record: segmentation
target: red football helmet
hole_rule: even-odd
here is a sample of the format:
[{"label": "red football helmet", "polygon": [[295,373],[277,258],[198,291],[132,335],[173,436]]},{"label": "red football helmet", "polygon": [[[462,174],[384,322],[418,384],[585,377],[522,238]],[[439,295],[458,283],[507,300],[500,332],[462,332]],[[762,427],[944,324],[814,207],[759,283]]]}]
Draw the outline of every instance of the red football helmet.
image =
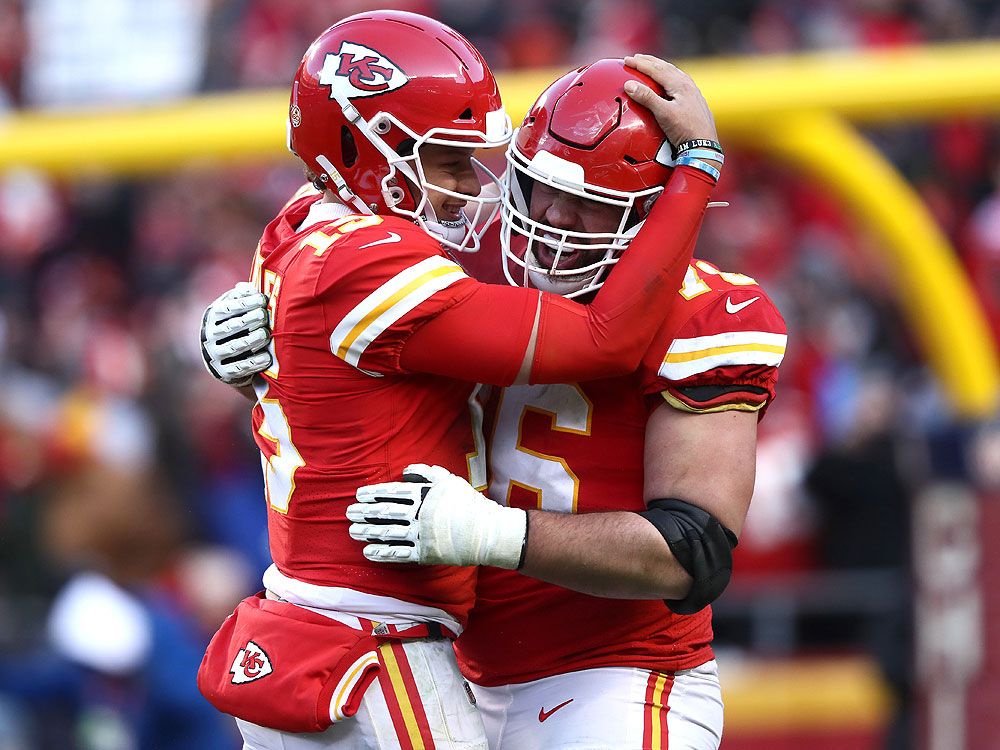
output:
[{"label": "red football helmet", "polygon": [[[505,256],[504,271],[510,284],[535,287],[573,298],[596,290],[642,223],[670,173],[673,164],[671,148],[651,112],[631,101],[622,88],[627,80],[638,80],[662,95],[664,89],[650,78],[624,65],[622,59],[603,59],[562,76],[539,97],[518,129],[508,151],[502,208],[501,241]],[[531,217],[531,192],[538,182],[580,198],[616,207],[617,228],[607,233],[575,231],[551,226]],[[586,253],[583,266],[573,258],[578,252]],[[522,238],[513,249],[514,236]]]},{"label": "red football helmet", "polygon": [[[324,31],[306,51],[292,85],[288,124],[288,145],[327,188],[333,190],[344,203],[362,213],[392,212],[411,219],[453,249],[473,251],[478,248],[479,232],[493,218],[499,206],[499,179],[474,159],[481,180],[494,185],[485,199],[440,188],[426,181],[420,153],[424,143],[473,149],[506,145],[512,132],[494,77],[482,56],[467,40],[444,24],[417,14],[395,11],[375,11],[350,16]],[[428,198],[428,189],[447,194],[476,205],[472,218],[448,222],[438,218]]]}]

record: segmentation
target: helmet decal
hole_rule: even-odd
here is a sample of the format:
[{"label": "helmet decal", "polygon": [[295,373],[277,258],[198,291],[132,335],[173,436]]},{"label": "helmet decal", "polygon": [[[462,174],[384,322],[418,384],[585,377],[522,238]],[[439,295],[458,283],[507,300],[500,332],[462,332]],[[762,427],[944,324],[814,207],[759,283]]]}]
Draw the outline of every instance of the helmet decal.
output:
[{"label": "helmet decal", "polygon": [[408,77],[397,65],[379,52],[361,44],[343,41],[337,53],[327,53],[319,77],[319,84],[331,86],[330,99],[343,98],[348,99],[378,95],[400,88],[408,82]]}]

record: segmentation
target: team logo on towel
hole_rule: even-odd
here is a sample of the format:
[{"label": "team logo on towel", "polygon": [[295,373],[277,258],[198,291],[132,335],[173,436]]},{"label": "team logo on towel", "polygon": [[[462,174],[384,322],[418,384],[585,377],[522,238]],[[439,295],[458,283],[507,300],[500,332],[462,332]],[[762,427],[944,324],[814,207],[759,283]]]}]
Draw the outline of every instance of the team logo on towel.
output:
[{"label": "team logo on towel", "polygon": [[260,646],[250,639],[244,648],[240,649],[235,658],[229,672],[233,675],[231,680],[232,684],[242,684],[254,681],[262,678],[273,672],[273,667],[267,654]]}]

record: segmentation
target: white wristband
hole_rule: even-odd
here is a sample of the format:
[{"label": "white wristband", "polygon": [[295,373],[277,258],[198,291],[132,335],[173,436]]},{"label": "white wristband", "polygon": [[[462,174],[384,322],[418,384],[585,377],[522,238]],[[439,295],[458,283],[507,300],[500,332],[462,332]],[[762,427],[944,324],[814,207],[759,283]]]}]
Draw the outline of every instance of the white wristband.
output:
[{"label": "white wristband", "polygon": [[483,542],[478,554],[477,564],[515,570],[520,567],[527,539],[527,513],[522,509],[495,505],[495,511],[490,518],[484,519],[490,523],[489,529],[483,535]]}]

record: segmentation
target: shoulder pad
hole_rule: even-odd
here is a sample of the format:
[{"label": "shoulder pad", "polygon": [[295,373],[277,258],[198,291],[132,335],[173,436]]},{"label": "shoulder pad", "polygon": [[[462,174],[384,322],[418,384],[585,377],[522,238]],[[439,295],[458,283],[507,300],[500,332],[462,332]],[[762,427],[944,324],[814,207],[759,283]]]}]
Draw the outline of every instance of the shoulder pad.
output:
[{"label": "shoulder pad", "polygon": [[783,359],[787,339],[785,323],[775,305],[753,278],[744,275],[722,272],[709,263],[698,260],[689,267],[674,317],[676,324],[670,332],[671,340],[660,349],[662,358],[657,365],[657,375],[665,380],[680,381],[716,368],[743,365],[776,367]]}]

